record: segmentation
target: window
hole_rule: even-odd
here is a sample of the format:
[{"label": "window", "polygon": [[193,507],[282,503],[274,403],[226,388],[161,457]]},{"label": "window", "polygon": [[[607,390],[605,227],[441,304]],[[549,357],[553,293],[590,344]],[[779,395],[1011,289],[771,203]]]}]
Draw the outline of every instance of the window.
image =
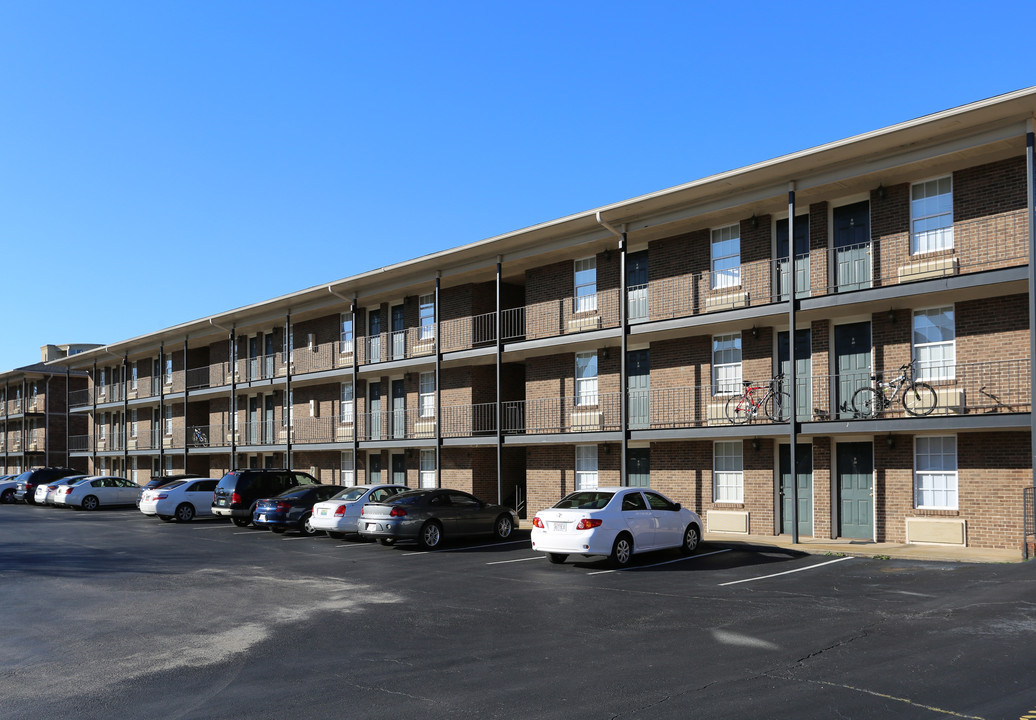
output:
[{"label": "window", "polygon": [[915,442],[915,503],[917,508],[954,510],[958,508],[958,485],[956,439],[953,435],[944,437],[916,437]]},{"label": "window", "polygon": [[576,405],[598,405],[598,364],[596,352],[576,353]]},{"label": "window", "polygon": [[172,474],[173,470],[173,459],[172,455],[164,455],[165,473],[168,474]]},{"label": "window", "polygon": [[354,327],[354,318],[352,313],[342,313],[341,318],[340,349],[341,354],[351,354],[353,351]]},{"label": "window", "polygon": [[435,325],[435,298],[434,294],[427,294],[419,297],[419,310],[420,340],[430,340],[434,339]]},{"label": "window", "polygon": [[740,333],[713,336],[713,395],[738,393],[742,382],[742,362],[741,339]]},{"label": "window", "polygon": [[421,450],[420,457],[420,488],[436,488],[436,482],[435,450]]},{"label": "window", "polygon": [[138,473],[138,457],[134,456],[131,461],[131,478],[133,482],[139,484]]},{"label": "window", "polygon": [[421,372],[419,379],[419,415],[423,418],[434,417],[435,413],[435,376],[434,372]]},{"label": "window", "polygon": [[131,367],[131,390],[137,390],[138,386],[138,369],[135,363]]},{"label": "window", "polygon": [[740,241],[738,225],[732,225],[727,227],[711,230],[711,249],[712,289],[719,289],[733,287],[740,285]]},{"label": "window", "polygon": [[286,394],[286,403],[282,408],[282,427],[292,427],[293,425],[294,412],[293,389]]},{"label": "window", "polygon": [[167,385],[171,385],[173,381],[173,359],[171,355],[164,357],[165,370],[164,377],[164,383]]},{"label": "window", "polygon": [[574,283],[575,287],[574,312],[592,312],[597,310],[596,257],[591,257],[576,260],[574,264]]},{"label": "window", "polygon": [[288,327],[284,339],[284,345],[282,362],[286,364],[289,360],[293,362],[294,336],[294,332],[293,327]]},{"label": "window", "polygon": [[916,310],[913,315],[913,338],[914,350],[913,357],[917,362],[917,377],[926,380],[952,380],[955,376],[955,332],[954,307],[950,307]]},{"label": "window", "polygon": [[340,423],[352,423],[354,418],[353,414],[354,410],[353,406],[354,390],[351,383],[341,383],[341,390],[340,413]]},{"label": "window", "polygon": [[100,419],[100,424],[98,430],[98,438],[103,441],[107,438],[107,428],[109,421],[109,417],[108,413],[102,413]]},{"label": "window", "polygon": [[713,489],[713,502],[743,503],[743,444],[740,440],[730,442],[714,442]]},{"label": "window", "polygon": [[[107,384],[107,372],[105,368],[100,369],[99,384],[99,396],[103,398],[106,394]],[[20,387],[16,392],[17,399],[20,399]]]},{"label": "window", "polygon": [[596,445],[576,445],[575,490],[592,490],[598,487],[598,450]]},{"label": "window", "polygon": [[911,254],[917,254],[953,248],[953,220],[952,177],[946,177],[918,183],[911,186]]},{"label": "window", "polygon": [[354,484],[353,457],[353,452],[351,451],[342,451],[341,457],[340,484],[344,486],[350,486]]},{"label": "window", "polygon": [[173,433],[173,409],[171,405],[164,406],[164,434],[170,437]]},{"label": "window", "polygon": [[138,438],[138,409],[131,409],[131,419],[130,428],[131,438]]}]

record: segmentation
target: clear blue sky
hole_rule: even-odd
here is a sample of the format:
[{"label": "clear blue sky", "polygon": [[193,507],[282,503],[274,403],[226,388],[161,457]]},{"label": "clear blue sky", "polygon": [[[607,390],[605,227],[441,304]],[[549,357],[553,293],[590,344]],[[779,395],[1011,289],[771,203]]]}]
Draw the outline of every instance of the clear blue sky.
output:
[{"label": "clear blue sky", "polygon": [[354,274],[1036,84],[1032,54],[1032,1],[871,3],[523,2],[348,2],[0,0],[0,236],[5,264],[0,370],[37,362],[39,346],[51,342],[113,342]]}]

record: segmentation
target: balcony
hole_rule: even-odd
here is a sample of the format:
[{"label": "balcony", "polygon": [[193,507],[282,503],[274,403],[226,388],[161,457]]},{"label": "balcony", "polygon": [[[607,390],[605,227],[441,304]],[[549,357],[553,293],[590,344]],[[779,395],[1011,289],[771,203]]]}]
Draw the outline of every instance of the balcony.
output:
[{"label": "balcony", "polygon": [[503,433],[507,435],[526,434],[543,434],[617,431],[621,429],[621,404],[624,393],[593,393],[574,397],[546,398],[504,402],[502,410],[503,420]]},{"label": "balcony", "polygon": [[463,350],[494,345],[497,339],[496,328],[496,312],[447,320],[440,322],[441,340],[441,351],[446,352]]},{"label": "balcony", "polygon": [[434,326],[415,327],[356,338],[357,361],[359,365],[364,365],[434,355],[435,347]]},{"label": "balcony", "polygon": [[611,289],[584,296],[561,298],[503,310],[501,314],[502,338],[505,342],[539,339],[619,326],[619,289]]},{"label": "balcony", "polygon": [[434,414],[424,414],[418,409],[398,409],[390,411],[358,413],[357,433],[359,441],[380,441],[422,439],[434,438],[437,432]]}]

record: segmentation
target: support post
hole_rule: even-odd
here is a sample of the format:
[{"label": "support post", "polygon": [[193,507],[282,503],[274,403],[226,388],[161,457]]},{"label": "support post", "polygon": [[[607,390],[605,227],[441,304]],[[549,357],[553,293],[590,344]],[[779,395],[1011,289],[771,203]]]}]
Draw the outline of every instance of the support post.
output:
[{"label": "support post", "polygon": [[628,485],[628,447],[630,434],[628,412],[629,399],[628,382],[628,369],[627,362],[629,327],[627,273],[626,269],[627,255],[627,234],[624,225],[619,241],[619,281],[620,291],[619,304],[621,335],[620,340],[620,424],[621,432],[620,467],[620,483],[623,487]]},{"label": "support post", "polygon": [[358,361],[358,349],[356,343],[358,297],[354,296],[351,305],[353,335],[352,344],[352,416],[353,420],[352,443],[352,462],[353,484],[359,484],[358,469],[358,458],[359,440],[358,436],[359,426],[357,389]]},{"label": "support post", "polygon": [[[502,420],[502,342],[501,321],[502,311],[501,307],[502,297],[502,256],[497,256],[495,279],[495,316],[496,338],[495,370],[496,394],[495,410],[496,420],[496,465],[497,487],[497,504],[502,504],[502,457],[503,443]],[[515,506],[519,505],[516,498]]]},{"label": "support post", "polygon": [[237,366],[237,355],[236,328],[231,328],[229,335],[229,358],[230,390],[228,420],[228,425],[230,437],[230,455],[228,465],[228,472],[237,469],[237,409],[236,388]]},{"label": "support post", "polygon": [[285,333],[285,346],[287,350],[287,356],[285,360],[285,401],[286,415],[284,419],[286,430],[285,437],[285,463],[288,470],[293,470],[292,445],[293,423],[293,413],[294,409],[291,383],[292,375],[292,365],[294,346],[291,323],[291,316],[290,311],[286,314]]},{"label": "support post", "polygon": [[799,543],[798,526],[797,445],[798,426],[797,407],[796,346],[796,286],[794,229],[796,205],[795,186],[793,182],[789,184],[788,199],[789,276],[788,291],[789,295],[788,306],[789,336],[789,369],[788,378],[790,402],[789,415],[789,464],[792,501],[791,523],[792,527],[792,544]]},{"label": "support post", "polygon": [[442,485],[441,455],[442,441],[441,424],[442,418],[441,395],[441,350],[440,305],[441,273],[437,271],[435,280],[434,301],[435,323],[434,351],[435,363],[434,371],[435,377],[435,449],[436,487],[441,489]]},{"label": "support post", "polygon": [[1036,509],[1036,383],[1032,382],[1033,362],[1036,357],[1036,128],[1034,128],[1034,119],[1027,119],[1026,147],[1027,217],[1029,251],[1028,268],[1029,331],[1030,337],[1030,433],[1032,472],[1032,482],[1034,489],[1034,509]]}]

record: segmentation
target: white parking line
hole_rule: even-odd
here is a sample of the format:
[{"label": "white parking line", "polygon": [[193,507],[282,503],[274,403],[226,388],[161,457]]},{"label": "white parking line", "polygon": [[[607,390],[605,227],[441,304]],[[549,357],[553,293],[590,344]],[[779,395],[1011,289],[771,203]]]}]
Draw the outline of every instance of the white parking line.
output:
[{"label": "white parking line", "polygon": [[254,530],[248,530],[250,531],[235,532],[232,534],[237,535],[253,535],[258,537],[261,536],[265,536],[264,534],[258,531]]},{"label": "white parking line", "polygon": [[723,583],[718,586],[725,586],[754,581],[771,578],[779,576],[808,570],[812,570],[823,566],[847,560],[853,559],[853,556],[848,556],[801,568],[795,569],[773,574]]},{"label": "white parking line", "polygon": [[492,547],[499,547],[507,545],[525,543],[531,543],[527,539],[521,541],[499,542],[478,546],[469,546],[452,548],[448,548],[441,550],[421,551],[405,553],[403,557],[408,556],[420,555],[438,552],[448,552],[463,551],[487,548]]},{"label": "white parking line", "polygon": [[373,547],[377,547],[377,543],[354,543],[350,544],[345,543],[334,546],[336,549],[347,548],[356,548]]},{"label": "white parking line", "polygon": [[230,526],[220,525],[210,525],[204,526],[200,525],[191,527],[192,530],[201,530],[222,529],[226,529]]},{"label": "white parking line", "polygon": [[730,547],[706,553],[679,558],[649,565],[623,568],[616,568],[588,573],[588,575],[592,575],[612,573],[627,570],[638,570],[650,568],[704,557],[731,551]]},{"label": "white parking line", "polygon": [[486,565],[493,565],[520,562],[543,559],[547,556],[544,555],[537,555],[539,556],[503,561],[498,561],[486,563]]}]

